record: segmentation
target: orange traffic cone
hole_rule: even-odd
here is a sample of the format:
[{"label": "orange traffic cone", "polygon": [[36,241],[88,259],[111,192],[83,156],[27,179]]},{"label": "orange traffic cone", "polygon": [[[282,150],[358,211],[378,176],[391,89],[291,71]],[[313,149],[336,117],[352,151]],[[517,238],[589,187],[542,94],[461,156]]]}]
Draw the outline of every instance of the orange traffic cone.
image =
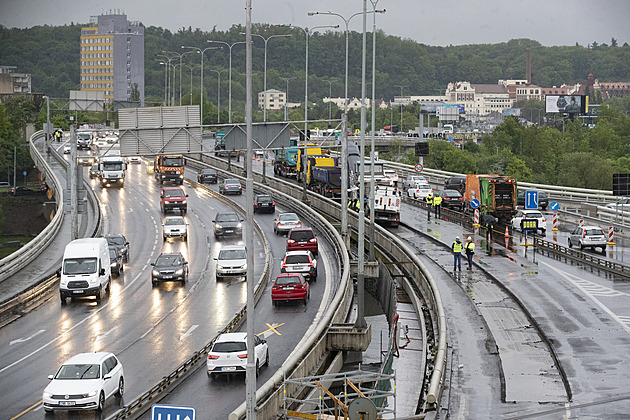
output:
[{"label": "orange traffic cone", "polygon": [[505,238],[508,239],[509,237],[509,233],[508,226],[506,226],[505,231]]}]

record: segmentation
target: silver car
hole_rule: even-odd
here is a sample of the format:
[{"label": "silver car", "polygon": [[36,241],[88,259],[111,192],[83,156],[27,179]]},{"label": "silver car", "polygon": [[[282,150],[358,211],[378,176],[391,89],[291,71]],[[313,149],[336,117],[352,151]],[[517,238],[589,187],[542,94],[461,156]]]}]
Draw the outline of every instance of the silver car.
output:
[{"label": "silver car", "polygon": [[574,245],[578,246],[582,250],[587,247],[593,249],[597,247],[601,247],[603,253],[605,251],[607,242],[605,233],[604,233],[603,229],[597,226],[577,226],[570,234],[568,240],[568,245],[571,249]]},{"label": "silver car", "polygon": [[169,216],[164,220],[163,227],[163,240],[165,241],[169,238],[181,238],[185,241],[187,241],[187,224],[185,220],[182,216]]},{"label": "silver car", "polygon": [[219,186],[219,192],[224,195],[231,194],[235,194],[242,195],[242,185],[238,179],[225,179]]},{"label": "silver car", "polygon": [[216,279],[218,281],[226,277],[243,277],[247,275],[247,264],[246,260],[247,254],[245,246],[241,245],[230,245],[228,246],[223,246],[220,250],[218,256],[214,259],[217,261],[216,268]]}]

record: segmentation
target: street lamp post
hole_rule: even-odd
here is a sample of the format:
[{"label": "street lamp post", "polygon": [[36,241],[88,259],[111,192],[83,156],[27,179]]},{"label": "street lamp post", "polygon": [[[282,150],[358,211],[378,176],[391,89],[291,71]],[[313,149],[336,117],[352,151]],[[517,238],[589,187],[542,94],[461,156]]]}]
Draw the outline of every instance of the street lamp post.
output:
[{"label": "street lamp post", "polygon": [[[167,68],[166,66],[167,72],[167,77],[168,81],[167,88],[167,93],[166,106],[171,105],[173,104],[171,100],[171,92],[173,88],[173,83],[171,83],[170,70],[171,72],[171,63],[170,65],[171,60],[175,58],[177,56],[170,57],[166,55],[162,54],[158,54],[157,56],[159,57],[163,57],[166,59],[167,63]],[[165,53],[164,50],[163,53]],[[174,73],[173,76],[174,78]]]},{"label": "street lamp post", "polygon": [[222,72],[227,71],[225,70],[218,70],[210,69],[210,71],[217,73],[218,77],[217,101],[217,124],[221,123],[220,122],[220,100],[221,80],[220,76]]},{"label": "street lamp post", "polygon": [[[270,39],[278,37],[292,37],[292,34],[282,34],[272,35],[266,38],[261,35],[257,34],[251,34],[252,36],[256,36],[261,38],[264,42],[264,88],[263,86],[264,93],[263,122],[266,122],[267,98],[267,80],[266,76],[267,72],[267,44]],[[245,33],[240,33],[243,34]]]},{"label": "street lamp post", "polygon": [[374,242],[375,228],[375,210],[374,206],[375,198],[375,167],[374,162],[375,156],[375,81],[376,61],[375,57],[376,53],[376,7],[379,0],[370,0],[373,10],[372,54],[372,90],[371,113],[371,142],[370,195],[370,220],[369,243],[369,260],[374,262],[375,258]]},{"label": "street lamp post", "polygon": [[289,81],[295,78],[293,77],[288,78],[282,77],[279,78],[283,80],[286,82],[286,86],[285,105],[284,120],[287,121],[288,119],[288,114],[287,110],[288,108],[288,103]]},{"label": "street lamp post", "polygon": [[180,48],[184,49],[186,48],[195,50],[201,54],[201,64],[200,87],[200,119],[202,127],[203,125],[203,106],[204,98],[203,93],[204,63],[204,55],[205,51],[209,50],[223,48],[221,47],[208,47],[203,50],[197,47],[187,46],[183,46]]},{"label": "street lamp post", "polygon": [[408,86],[398,85],[394,85],[394,87],[399,87],[401,90],[401,94],[400,113],[400,125],[399,132],[401,132],[402,134],[403,128],[403,109],[402,100],[403,92],[403,88],[407,87]]},{"label": "street lamp post", "polygon": [[332,92],[332,81],[328,80],[323,80],[328,83],[329,83],[329,117],[328,128],[330,128],[330,122],[332,118],[331,115],[331,108],[332,102],[331,98]]},{"label": "street lamp post", "polygon": [[231,93],[231,84],[232,80],[231,76],[232,70],[232,47],[238,44],[245,44],[245,41],[238,41],[231,44],[223,41],[209,40],[208,39],[207,43],[218,43],[225,44],[229,49],[229,100],[228,119],[229,124],[233,123],[232,122],[231,103],[232,96]]}]

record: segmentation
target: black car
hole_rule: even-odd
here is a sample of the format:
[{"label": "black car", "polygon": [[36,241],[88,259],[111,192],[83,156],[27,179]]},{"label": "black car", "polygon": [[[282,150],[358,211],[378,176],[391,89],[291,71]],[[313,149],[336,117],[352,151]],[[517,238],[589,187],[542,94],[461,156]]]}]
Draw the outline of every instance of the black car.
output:
[{"label": "black car", "polygon": [[445,189],[457,190],[458,191],[462,194],[465,192],[466,176],[453,176],[449,178],[448,178],[444,186]]},{"label": "black car", "polygon": [[216,239],[222,236],[242,236],[242,221],[236,212],[225,212],[223,213],[217,213],[213,221],[213,225],[214,235]]},{"label": "black car", "polygon": [[264,212],[275,213],[275,202],[271,196],[267,194],[260,194],[255,196],[254,203],[254,213],[259,212]]},{"label": "black car", "polygon": [[218,181],[218,177],[217,173],[214,169],[206,168],[207,169],[202,169],[200,173],[197,174],[197,182],[200,183],[209,183],[216,184]]},{"label": "black car", "polygon": [[161,281],[179,281],[183,284],[187,281],[188,273],[188,263],[180,252],[175,253],[163,253],[159,255],[155,262],[150,264],[153,266],[151,274],[152,285],[154,286]]},{"label": "black car", "polygon": [[124,235],[119,234],[117,235],[109,235],[105,236],[109,246],[117,249],[119,254],[122,258],[124,263],[127,263],[129,260],[129,243],[126,239]]},{"label": "black car", "polygon": [[109,253],[110,259],[111,271],[117,275],[120,275],[124,268],[122,257],[118,252],[118,249],[115,247],[109,247]]},{"label": "black car", "polygon": [[10,189],[10,194],[14,196],[30,195],[34,195],[39,193],[39,191],[37,191],[21,186],[17,186]]},{"label": "black car", "polygon": [[459,191],[451,189],[446,189],[439,192],[438,194],[442,199],[441,206],[444,208],[448,208],[455,209],[461,211],[464,205],[464,200],[462,195]]},{"label": "black car", "polygon": [[[547,193],[543,191],[538,191],[538,208],[542,210],[546,210],[549,204],[549,199]],[[525,207],[525,202],[526,190],[519,190],[517,194],[517,206],[522,209],[526,208]]]}]

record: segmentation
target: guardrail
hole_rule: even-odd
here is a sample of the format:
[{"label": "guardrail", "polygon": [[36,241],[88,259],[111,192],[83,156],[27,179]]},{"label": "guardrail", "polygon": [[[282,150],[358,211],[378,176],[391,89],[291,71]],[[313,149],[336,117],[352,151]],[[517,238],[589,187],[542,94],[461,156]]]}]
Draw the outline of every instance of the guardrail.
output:
[{"label": "guardrail", "polygon": [[43,136],[43,131],[38,131],[32,135],[29,141],[30,147],[29,147],[31,156],[36,165],[45,176],[47,181],[50,181],[49,187],[58,199],[56,213],[51,222],[46,226],[42,232],[18,250],[6,257],[0,260],[0,281],[3,281],[20,270],[39,255],[50,244],[57,234],[63,221],[63,190],[58,180],[34,144],[35,139]]}]

